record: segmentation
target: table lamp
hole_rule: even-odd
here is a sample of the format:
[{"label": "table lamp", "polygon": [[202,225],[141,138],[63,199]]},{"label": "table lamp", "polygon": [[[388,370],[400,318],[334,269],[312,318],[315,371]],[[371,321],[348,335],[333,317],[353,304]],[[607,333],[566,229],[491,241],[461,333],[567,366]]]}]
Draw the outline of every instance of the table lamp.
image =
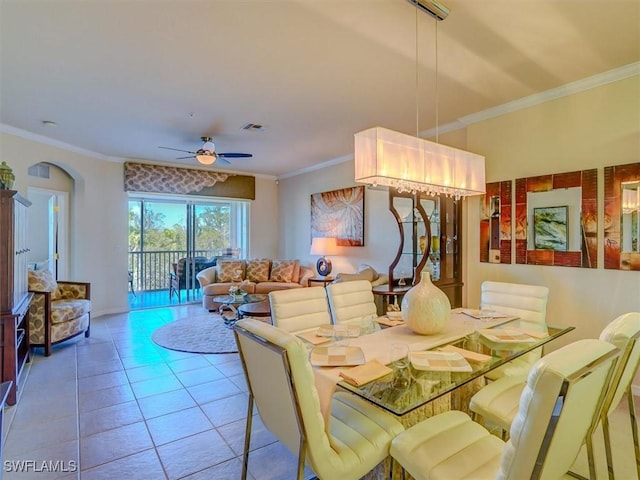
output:
[{"label": "table lamp", "polygon": [[334,254],[337,252],[337,239],[332,237],[313,237],[310,252],[311,255],[321,255],[321,258],[317,260],[316,267],[319,275],[324,277],[330,274],[332,268],[331,261],[325,255]]}]

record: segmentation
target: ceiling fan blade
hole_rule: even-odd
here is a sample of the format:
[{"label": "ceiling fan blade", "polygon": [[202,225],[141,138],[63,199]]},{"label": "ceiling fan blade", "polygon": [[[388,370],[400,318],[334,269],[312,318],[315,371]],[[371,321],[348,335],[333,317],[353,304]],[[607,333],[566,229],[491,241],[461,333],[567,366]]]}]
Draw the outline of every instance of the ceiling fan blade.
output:
[{"label": "ceiling fan blade", "polygon": [[219,157],[226,158],[246,158],[254,156],[252,154],[244,153],[217,153],[218,158]]},{"label": "ceiling fan blade", "polygon": [[179,149],[168,147],[159,146],[158,148],[165,149],[182,152],[186,153],[195,154],[196,152],[184,150],[183,149]]},{"label": "ceiling fan blade", "polygon": [[176,160],[187,159],[192,158],[196,158],[192,155],[188,156],[182,157],[177,157]]}]

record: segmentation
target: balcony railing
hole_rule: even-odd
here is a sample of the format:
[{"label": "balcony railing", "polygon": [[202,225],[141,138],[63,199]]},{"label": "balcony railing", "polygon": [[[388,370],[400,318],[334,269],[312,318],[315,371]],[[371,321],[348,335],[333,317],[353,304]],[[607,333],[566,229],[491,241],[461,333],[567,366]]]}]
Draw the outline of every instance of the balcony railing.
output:
[{"label": "balcony railing", "polygon": [[[172,250],[170,251],[157,251],[129,252],[128,257],[128,267],[132,274],[134,291],[149,291],[168,290],[169,286],[169,274],[173,271],[172,264],[177,263],[179,259],[187,257],[187,250]],[[216,256],[218,252],[214,252],[210,250],[197,250],[190,253],[194,257],[199,256],[209,258]]]}]

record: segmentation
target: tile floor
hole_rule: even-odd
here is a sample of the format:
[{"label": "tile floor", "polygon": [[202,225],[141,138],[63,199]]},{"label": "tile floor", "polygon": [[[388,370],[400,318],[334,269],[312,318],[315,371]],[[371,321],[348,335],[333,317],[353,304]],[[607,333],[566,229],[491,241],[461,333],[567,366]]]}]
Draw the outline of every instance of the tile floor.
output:
[{"label": "tile floor", "polygon": [[[85,480],[127,478],[134,480],[183,479],[240,479],[247,396],[241,365],[237,354],[205,355],[172,351],[156,346],[151,339],[151,333],[159,326],[183,316],[207,315],[200,305],[182,305],[100,317],[92,320],[92,334],[54,349],[52,356],[44,357],[41,349],[36,350],[31,363],[22,376],[19,403],[5,411],[4,479],[81,479]],[[250,478],[261,480],[295,478],[296,458],[266,430],[256,415],[249,467]],[[612,416],[616,478],[623,480],[636,478],[633,451],[625,401]],[[583,452],[574,469],[584,475],[588,472]],[[598,478],[606,478],[606,467],[600,460]],[[601,453],[601,435],[597,435],[596,445]]]},{"label": "tile floor", "polygon": [[[92,319],[91,337],[69,342],[56,348],[50,357],[44,357],[41,349],[36,349],[30,367],[21,380],[21,393],[18,405],[5,410],[4,479],[109,479],[113,478],[150,479],[239,479],[240,475],[247,403],[246,387],[238,354],[207,355],[178,352],[155,346],[150,336],[158,326],[187,315],[207,315],[199,304],[174,307],[143,310]],[[295,478],[296,458],[266,430],[256,415],[249,472],[254,480]]]}]

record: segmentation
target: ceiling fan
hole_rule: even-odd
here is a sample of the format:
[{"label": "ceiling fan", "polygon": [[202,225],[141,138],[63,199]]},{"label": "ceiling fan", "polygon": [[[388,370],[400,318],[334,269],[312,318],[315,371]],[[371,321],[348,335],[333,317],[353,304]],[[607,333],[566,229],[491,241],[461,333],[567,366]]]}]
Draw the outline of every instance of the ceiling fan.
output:
[{"label": "ceiling fan", "polygon": [[159,148],[177,151],[192,154],[188,156],[175,158],[179,159],[196,158],[200,164],[210,165],[218,160],[222,163],[227,164],[231,164],[226,158],[243,158],[252,157],[252,154],[244,153],[217,153],[215,150],[215,145],[211,137],[205,136],[201,137],[201,139],[204,143],[202,147],[196,151],[190,151],[168,147],[157,147]]}]

